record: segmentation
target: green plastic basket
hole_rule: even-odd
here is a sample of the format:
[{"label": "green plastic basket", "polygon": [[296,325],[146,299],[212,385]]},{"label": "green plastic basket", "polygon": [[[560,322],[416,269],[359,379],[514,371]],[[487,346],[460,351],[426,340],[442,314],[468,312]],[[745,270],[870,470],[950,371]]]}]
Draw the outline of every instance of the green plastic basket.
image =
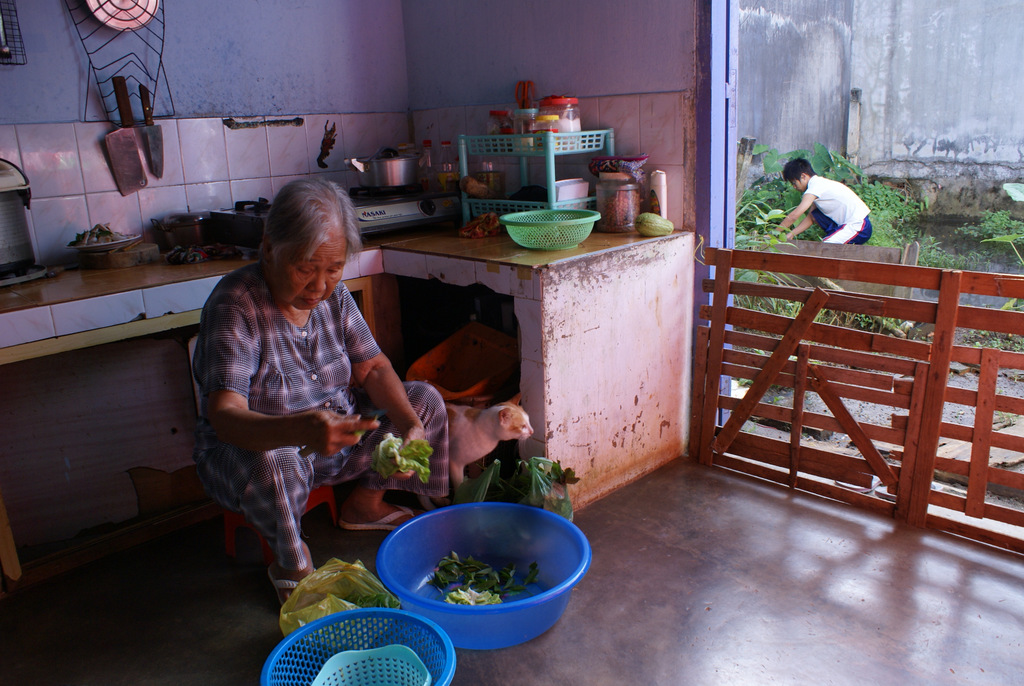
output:
[{"label": "green plastic basket", "polygon": [[573,248],[589,236],[597,219],[601,216],[598,212],[590,210],[550,209],[510,213],[500,217],[500,221],[506,228],[511,238],[522,247],[541,250],[559,250]]}]

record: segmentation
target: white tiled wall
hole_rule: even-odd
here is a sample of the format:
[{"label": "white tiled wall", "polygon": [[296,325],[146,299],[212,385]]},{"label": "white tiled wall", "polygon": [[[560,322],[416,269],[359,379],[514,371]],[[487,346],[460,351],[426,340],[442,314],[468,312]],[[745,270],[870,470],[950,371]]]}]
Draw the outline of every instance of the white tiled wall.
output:
[{"label": "white tiled wall", "polygon": [[[109,223],[113,230],[133,235],[150,230],[151,219],[178,212],[226,208],[241,200],[269,199],[290,179],[310,174],[323,174],[348,188],[359,183],[355,173],[346,169],[345,158],[368,156],[382,146],[431,139],[436,151],[441,140],[450,140],[456,149],[458,134],[483,134],[489,109],[510,107],[509,103],[490,104],[405,112],[300,115],[302,126],[276,125],[297,115],[239,120],[266,124],[253,128],[229,129],[220,118],[157,120],[163,129],[165,164],[163,178],[149,177],[147,188],[123,198],[118,192],[104,155],[103,138],[111,129],[104,122],[0,125],[0,157],[20,166],[28,177],[33,196],[28,220],[37,261],[49,266],[74,262],[78,255],[65,246],[76,234],[98,223]],[[649,154],[646,170],[661,169],[669,173],[669,218],[680,225],[684,158],[683,92],[581,98],[580,106],[583,129],[614,128],[617,155]],[[596,180],[587,170],[588,155],[559,157],[559,178],[582,177],[595,184]],[[324,169],[317,165],[325,124],[336,128],[336,142]],[[498,158],[498,167],[506,171],[508,193],[520,188],[518,159]],[[544,183],[539,158],[531,166],[530,183]],[[479,160],[468,161],[472,172]]]},{"label": "white tiled wall", "polygon": [[[119,194],[104,153],[103,138],[111,129],[106,123],[21,124],[0,126],[0,157],[22,168],[29,180],[32,197],[28,220],[37,262],[50,266],[75,262],[78,253],[65,247],[76,235],[98,223],[109,223],[113,230],[132,235],[150,231],[151,219],[178,212],[228,208],[236,201],[269,198],[291,178],[322,172],[346,187],[357,184],[355,173],[345,171],[344,159],[349,156],[345,144],[344,126],[350,125],[351,152],[356,156],[367,156],[383,144],[396,145],[408,137],[407,114],[401,113],[354,115],[316,115],[304,118],[302,126],[261,125],[254,128],[229,129],[220,118],[157,120],[163,130],[165,163],[163,176],[158,179],[149,174],[147,187],[126,197]],[[337,141],[323,170],[316,163],[326,122],[336,125]],[[273,117],[274,122],[295,117]],[[254,118],[263,125],[265,118]]]},{"label": "white tiled wall", "polygon": [[[129,291],[68,302],[0,313],[0,348],[127,323],[140,318],[153,319],[169,314],[200,309],[221,277],[215,276]],[[353,279],[383,273],[384,266],[381,248],[362,250],[355,258],[345,264],[343,279]]]}]

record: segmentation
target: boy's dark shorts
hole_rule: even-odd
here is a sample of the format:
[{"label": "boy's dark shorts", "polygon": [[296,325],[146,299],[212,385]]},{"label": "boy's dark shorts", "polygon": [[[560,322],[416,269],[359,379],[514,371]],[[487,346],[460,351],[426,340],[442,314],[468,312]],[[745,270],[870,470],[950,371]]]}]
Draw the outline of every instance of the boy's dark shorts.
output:
[{"label": "boy's dark shorts", "polygon": [[[826,238],[843,227],[838,224],[823,212],[815,207],[811,209],[811,214],[815,221],[823,230]],[[861,230],[849,240],[845,241],[846,244],[864,244],[869,240],[872,234],[872,225],[869,217],[865,217]]]}]

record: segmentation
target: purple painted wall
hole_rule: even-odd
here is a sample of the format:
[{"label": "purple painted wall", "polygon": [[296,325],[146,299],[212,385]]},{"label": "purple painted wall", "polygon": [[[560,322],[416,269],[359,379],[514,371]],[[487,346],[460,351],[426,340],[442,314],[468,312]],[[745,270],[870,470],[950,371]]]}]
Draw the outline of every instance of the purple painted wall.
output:
[{"label": "purple painted wall", "polygon": [[[162,3],[166,26],[163,65],[177,117],[273,115],[304,113],[406,111],[408,100],[402,9],[400,0],[312,0],[298,3],[288,0],[262,0],[258,2],[211,2],[207,0],[175,0]],[[64,0],[33,0],[17,2],[18,17],[27,56],[27,65],[0,67],[0,123],[42,123],[76,121],[104,119],[83,47]],[[170,114],[170,102],[162,87],[154,110],[158,117]],[[150,60],[149,69],[155,72],[157,64]]]},{"label": "purple painted wall", "polygon": [[[619,0],[373,0],[331,0],[236,2],[178,0],[163,3],[166,26],[163,66],[171,98],[163,88],[157,91],[156,115],[176,117],[275,115],[307,113],[400,111],[511,100],[516,80],[534,79],[539,94],[569,92],[582,96],[680,91],[694,88],[694,11],[692,3],[667,0],[624,3]],[[0,124],[103,121],[85,51],[63,0],[18,2],[18,17],[29,63],[23,66],[0,66]]]},{"label": "purple painted wall", "polygon": [[517,80],[533,79],[539,95],[570,93],[582,96],[662,92],[688,90],[694,87],[695,3],[676,0],[647,0],[638,3],[604,0],[403,0],[409,80],[409,101],[412,109],[511,101]]}]

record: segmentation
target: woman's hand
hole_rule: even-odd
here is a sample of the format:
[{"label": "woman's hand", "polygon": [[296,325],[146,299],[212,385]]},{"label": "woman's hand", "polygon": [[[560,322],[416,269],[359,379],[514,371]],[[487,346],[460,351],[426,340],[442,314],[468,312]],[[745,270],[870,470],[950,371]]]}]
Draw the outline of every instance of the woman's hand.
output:
[{"label": "woman's hand", "polygon": [[380,426],[376,419],[365,419],[357,415],[340,415],[330,410],[314,410],[301,415],[308,424],[304,432],[307,437],[304,452],[316,452],[326,455],[332,455],[359,442],[364,433]]},{"label": "woman's hand", "polygon": [[426,436],[424,428],[421,424],[416,424],[408,429],[403,435],[403,446],[408,444],[411,440],[425,440]]}]

